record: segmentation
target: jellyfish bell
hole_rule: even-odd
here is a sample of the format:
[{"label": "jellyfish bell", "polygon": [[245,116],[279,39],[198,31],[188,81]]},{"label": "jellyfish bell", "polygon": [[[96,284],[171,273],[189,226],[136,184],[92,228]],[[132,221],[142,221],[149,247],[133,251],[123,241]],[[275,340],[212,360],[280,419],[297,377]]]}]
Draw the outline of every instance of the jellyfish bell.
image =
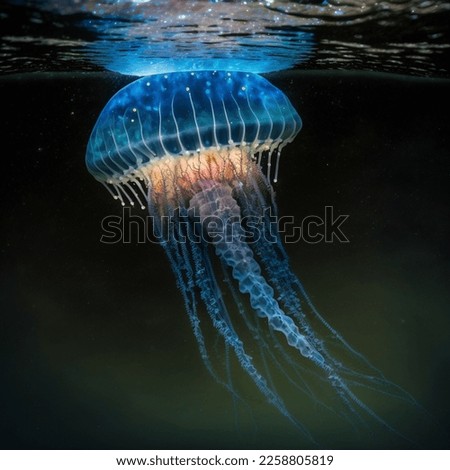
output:
[{"label": "jellyfish bell", "polygon": [[[301,129],[301,119],[285,95],[264,78],[255,74],[236,72],[205,71],[201,72],[183,72],[155,75],[139,79],[119,91],[109,102],[100,115],[89,140],[86,161],[89,171],[100,181],[107,184],[119,200],[133,202],[137,199],[144,207],[147,186],[151,187],[149,195],[158,200],[164,197],[170,200],[181,194],[191,195],[197,179],[222,179],[230,182],[237,177],[242,178],[253,166],[249,161],[260,160],[264,151],[268,153],[267,170],[268,179],[277,179],[280,153],[283,146],[292,141]],[[144,182],[144,188],[138,188],[138,194],[131,183]],[[275,169],[272,171],[272,156],[276,154]]]},{"label": "jellyfish bell", "polygon": [[[211,357],[200,318],[200,302],[212,324],[222,338],[226,351],[232,350],[237,361],[266,399],[310,439],[314,439],[298,418],[292,414],[283,397],[278,393],[266,364],[270,361],[297,391],[318,404],[322,404],[311,390],[304,372],[305,363],[313,367],[313,374],[328,384],[342,403],[345,416],[354,416],[357,423],[364,414],[395,434],[395,430],[357,395],[356,390],[367,389],[413,403],[412,397],[388,380],[334,330],[316,309],[291,268],[279,234],[266,212],[267,207],[275,207],[271,182],[277,180],[281,149],[296,137],[301,128],[301,119],[285,94],[261,76],[249,73],[217,71],[173,72],[145,77],[128,85],[111,98],[97,120],[88,143],[86,161],[88,171],[124,204],[137,202],[149,210],[180,290],[203,361],[208,370],[234,397],[238,396],[228,372],[230,358],[226,353],[225,372]],[[319,335],[318,328],[351,357],[352,368],[337,359]],[[260,351],[258,361],[249,355],[244,339],[250,334]],[[247,217],[257,218],[257,235],[247,236]],[[164,238],[163,218],[170,216],[174,234]],[[229,289],[232,301],[224,300],[221,288]],[[222,268],[219,272],[212,258],[213,251]],[[198,220],[203,237],[198,240]],[[217,236],[217,226],[223,227],[221,236]],[[216,224],[208,224],[212,217]]]}]

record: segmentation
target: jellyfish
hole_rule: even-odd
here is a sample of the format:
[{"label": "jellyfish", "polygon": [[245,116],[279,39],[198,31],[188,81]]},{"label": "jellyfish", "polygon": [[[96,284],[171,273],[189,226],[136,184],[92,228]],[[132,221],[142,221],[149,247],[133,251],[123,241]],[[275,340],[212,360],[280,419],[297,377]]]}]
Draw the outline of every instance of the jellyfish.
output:
[{"label": "jellyfish", "polygon": [[[356,393],[360,387],[409,400],[409,395],[387,379],[344,339],[316,309],[291,266],[274,219],[277,212],[273,184],[277,181],[282,148],[295,139],[302,126],[301,118],[285,94],[260,75],[233,71],[194,71],[152,75],[138,79],[116,93],[102,111],[92,131],[86,152],[86,163],[89,171],[119,202],[147,208],[154,224],[154,231],[167,256],[187,312],[202,360],[210,374],[228,390],[237,401],[241,399],[229,372],[230,356],[239,364],[265,399],[310,439],[315,440],[299,417],[293,414],[280,393],[267,365],[270,361],[280,374],[303,394],[313,398],[315,393],[308,383],[308,377],[313,376],[322,384],[331,388],[342,405],[338,413],[357,422],[373,419],[391,431],[397,432]],[[203,314],[222,340],[224,356],[223,362],[215,360],[205,338]],[[347,366],[337,358],[323,336],[329,337],[350,360]],[[246,343],[249,338],[258,346],[250,351]]]}]

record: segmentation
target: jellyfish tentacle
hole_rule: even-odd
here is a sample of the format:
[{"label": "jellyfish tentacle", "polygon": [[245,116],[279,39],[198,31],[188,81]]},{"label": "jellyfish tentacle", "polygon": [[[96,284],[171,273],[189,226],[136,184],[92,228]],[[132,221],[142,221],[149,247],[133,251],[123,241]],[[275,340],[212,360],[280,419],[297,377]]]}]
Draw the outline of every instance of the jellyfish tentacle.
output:
[{"label": "jellyfish tentacle", "polygon": [[[220,295],[220,291],[215,284],[215,277],[209,265],[209,258],[196,243],[191,243],[191,249],[194,259],[194,265],[196,269],[196,284],[200,289],[202,298],[214,327],[222,336],[227,346],[232,348],[242,368],[246,371],[262,394],[285,416],[304,432],[312,440],[311,436],[290,414],[280,396],[269,387],[266,380],[258,371],[253,363],[252,357],[247,354],[243,344],[233,327],[226,307]],[[208,276],[202,275],[204,270],[210,271]],[[240,398],[234,391],[234,397]]]},{"label": "jellyfish tentacle", "polygon": [[[266,236],[261,236],[253,242],[254,251],[271,280],[287,313],[293,317],[303,333],[324,358],[326,367],[322,367],[327,373],[328,379],[352,415],[356,417],[360,423],[364,424],[359,411],[363,411],[391,431],[405,439],[409,440],[378,415],[351,390],[349,386],[358,386],[394,397],[420,408],[416,400],[400,386],[387,379],[381,371],[371,364],[365,356],[351,347],[339,333],[329,325],[316,308],[307,294],[302,284],[292,270],[278,230],[273,233],[271,221],[266,218],[261,229],[270,231],[269,235],[277,237],[275,243],[265,243]],[[337,361],[317,336],[308,320],[307,313],[318,320],[331,334],[338,344],[370,370],[371,374],[351,369]],[[237,198],[244,214],[248,215],[255,212],[264,213],[265,207],[257,205],[266,200],[258,187],[262,182],[253,181],[253,191],[246,191],[242,188],[236,188]],[[272,206],[276,214],[276,207],[273,202]]]},{"label": "jellyfish tentacle", "polygon": [[[276,215],[277,209],[274,200],[269,207],[260,188],[261,182],[255,180],[251,191],[239,190],[238,199],[245,216],[256,212],[265,215],[265,224],[260,228],[266,232],[254,242],[255,251],[273,282],[288,313],[297,320],[298,324],[302,331],[315,345],[323,355],[327,355],[329,359],[335,361],[332,357],[318,341],[316,335],[306,317],[302,304],[306,305],[312,314],[347,351],[356,357],[384,380],[386,380],[382,372],[370,363],[364,355],[357,351],[346,341],[344,337],[329,324],[315,307],[300,281],[292,271],[289,260],[277,229],[274,232],[272,221],[268,219],[269,215]],[[275,243],[266,243],[267,237],[275,237]],[[271,191],[270,187],[267,183],[267,190]],[[267,207],[272,210],[267,214]],[[261,176],[264,184],[264,175]]]},{"label": "jellyfish tentacle", "polygon": [[250,303],[259,316],[266,318],[271,328],[282,333],[286,338],[288,344],[297,349],[304,356],[324,368],[324,358],[300,332],[292,319],[284,314],[274,297],[272,289],[261,274],[261,269],[253,256],[253,252],[242,239],[244,234],[240,223],[230,223],[232,219],[240,218],[240,209],[232,195],[232,189],[229,185],[210,182],[205,188],[194,195],[190,202],[190,206],[198,210],[200,219],[203,226],[207,217],[214,217],[221,221],[225,230],[224,237],[216,238],[213,242],[216,253],[232,270],[233,277],[238,281],[240,292],[250,294]]},{"label": "jellyfish tentacle", "polygon": [[[237,290],[233,284],[224,261],[221,262],[224,281],[231,293],[234,302],[245,324],[260,348],[263,363],[266,362],[265,356],[275,365],[277,370],[282,373],[288,382],[315,402],[332,412],[331,408],[314,396],[314,392],[301,374],[307,371],[302,365],[295,361],[289,355],[284,346],[279,340],[274,331],[270,330],[265,334],[261,331],[260,324],[260,319],[257,315],[253,320],[252,315],[248,315],[243,304],[238,295]],[[278,350],[282,360],[294,370],[295,378],[291,376],[285,369],[281,361],[276,356],[273,348]],[[314,372],[310,370],[308,372],[320,379],[326,380]],[[270,377],[270,372],[268,371],[266,376]]]},{"label": "jellyfish tentacle", "polygon": [[[401,387],[390,380],[360,352],[350,345],[343,336],[328,323],[314,305],[301,282],[293,272],[277,232],[278,241],[276,245],[266,244],[259,242],[255,242],[255,251],[263,261],[264,266],[278,291],[283,295],[282,302],[290,315],[295,319],[301,330],[333,367],[348,376],[360,379],[355,384],[409,402],[414,405],[419,405],[413,396]],[[363,366],[367,372],[359,372],[338,362],[318,338],[307,318],[306,311],[314,318],[321,323],[335,341],[340,346]]]},{"label": "jellyfish tentacle", "polygon": [[[181,291],[194,334],[197,341],[201,357],[208,371],[215,380],[229,391],[235,400],[243,401],[230,382],[221,378],[211,362],[205,342],[197,310],[197,306],[193,288],[193,284],[200,288],[202,299],[214,327],[224,339],[226,345],[233,350],[241,366],[249,375],[259,390],[273,406],[274,406],[313,442],[315,442],[310,433],[298,422],[292,417],[280,396],[268,386],[266,379],[259,372],[253,363],[252,357],[247,354],[241,341],[233,328],[225,305],[219,296],[220,292],[211,281],[215,276],[211,273],[203,276],[204,270],[208,271],[209,258],[203,251],[202,247],[192,241],[192,234],[187,234],[186,240],[189,245],[175,241],[173,237],[164,238],[161,219],[155,217],[155,231],[168,257],[173,271],[176,277],[178,287]],[[171,217],[176,218],[174,211],[170,211]],[[177,230],[184,224],[175,224]],[[190,225],[186,227],[187,231],[191,229]]]},{"label": "jellyfish tentacle", "polygon": [[[232,188],[227,184],[210,181],[205,181],[201,183],[202,189],[191,198],[190,207],[197,210],[203,227],[209,236],[219,258],[231,269],[233,278],[238,282],[240,292],[249,294],[251,305],[259,317],[266,318],[271,329],[282,333],[285,337],[288,344],[296,349],[305,357],[310,360],[323,370],[348,410],[357,418],[360,424],[364,424],[360,411],[364,412],[383,425],[392,432],[401,435],[352,392],[344,378],[339,373],[334,360],[330,359],[329,353],[323,348],[319,351],[315,346],[317,340],[313,333],[308,337],[302,334],[292,318],[284,313],[275,299],[273,290],[261,275],[261,270],[250,247],[242,239],[244,233],[240,221],[240,208],[232,194]],[[242,365],[257,384],[264,384],[262,392],[267,396],[267,390],[274,393],[267,385],[265,380],[256,371],[248,355],[244,352],[242,342],[236,337],[224,335],[227,341],[231,339],[231,343]],[[222,222],[223,233],[217,238],[217,224],[210,228],[208,218],[214,218]],[[228,327],[222,318],[222,324],[214,324],[220,331],[226,332]],[[305,326],[310,327],[306,322]]]},{"label": "jellyfish tentacle", "polygon": [[[176,278],[177,285],[182,295],[185,307],[199,350],[202,360],[207,370],[214,379],[226,387],[234,395],[234,391],[227,386],[220,378],[213,366],[209,356],[200,324],[200,320],[197,311],[197,302],[192,287],[192,280],[193,276],[191,264],[186,258],[187,254],[183,251],[185,247],[182,243],[178,243],[171,237],[167,237],[164,233],[162,217],[153,216],[155,234],[164,250],[168,258],[173,272]],[[150,210],[152,208],[151,201],[149,197]]]}]

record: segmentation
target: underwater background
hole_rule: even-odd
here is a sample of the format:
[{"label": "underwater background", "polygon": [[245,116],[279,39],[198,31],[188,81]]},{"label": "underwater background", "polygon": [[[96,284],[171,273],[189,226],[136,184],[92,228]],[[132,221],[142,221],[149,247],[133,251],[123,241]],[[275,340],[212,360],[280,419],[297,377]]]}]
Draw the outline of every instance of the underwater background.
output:
[{"label": "underwater background", "polygon": [[[449,406],[450,327],[448,182],[450,175],[450,150],[448,33],[449,5],[444,2],[366,2],[368,13],[361,13],[361,2],[218,2],[186,2],[179,12],[162,2],[8,2],[1,9],[1,79],[3,154],[1,276],[2,417],[0,427],[3,447],[48,449],[111,448],[305,448],[312,444],[263,400],[237,365],[233,371],[249,407],[235,411],[229,393],[211,378],[201,362],[184,307],[162,249],[155,244],[125,243],[108,245],[100,242],[102,218],[121,214],[121,208],[87,172],[84,160],[87,141],[100,111],[112,95],[150,64],[149,73],[164,66],[163,53],[170,37],[173,44],[170,54],[189,64],[218,59],[240,57],[239,68],[265,67],[259,71],[287,95],[303,119],[303,130],[282,152],[279,181],[274,185],[280,214],[300,220],[309,215],[322,215],[326,206],[333,206],[335,213],[350,215],[343,229],[350,243],[286,244],[292,266],[318,308],[333,326],[391,380],[409,392],[435,419],[434,424],[418,425],[413,417],[384,396],[370,406],[407,430],[413,442],[393,438],[379,429],[359,439],[334,416],[317,406],[299,406],[302,420],[324,448],[448,448]],[[224,25],[233,24],[221,43],[221,55],[206,42],[199,46],[199,38],[217,38]],[[210,7],[213,20],[204,26],[197,18],[179,18],[200,9],[205,22]],[[157,37],[162,21],[169,21],[164,38]],[[258,25],[261,36],[247,34]]]}]

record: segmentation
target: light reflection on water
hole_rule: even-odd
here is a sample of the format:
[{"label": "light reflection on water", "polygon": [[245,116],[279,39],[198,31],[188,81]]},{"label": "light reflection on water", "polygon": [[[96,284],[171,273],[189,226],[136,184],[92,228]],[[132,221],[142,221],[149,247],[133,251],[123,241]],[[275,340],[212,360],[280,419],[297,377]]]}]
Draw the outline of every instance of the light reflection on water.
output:
[{"label": "light reflection on water", "polygon": [[424,0],[383,2],[371,1],[298,2],[278,1],[213,2],[207,1],[185,2],[173,1],[91,1],[11,0],[0,17],[3,34],[1,49],[3,60],[0,68],[5,74],[44,70],[59,71],[73,71],[106,69],[124,74],[139,75],[189,69],[229,69],[262,73],[293,68],[314,69],[351,69],[392,72],[412,75],[448,77],[450,3]]}]

